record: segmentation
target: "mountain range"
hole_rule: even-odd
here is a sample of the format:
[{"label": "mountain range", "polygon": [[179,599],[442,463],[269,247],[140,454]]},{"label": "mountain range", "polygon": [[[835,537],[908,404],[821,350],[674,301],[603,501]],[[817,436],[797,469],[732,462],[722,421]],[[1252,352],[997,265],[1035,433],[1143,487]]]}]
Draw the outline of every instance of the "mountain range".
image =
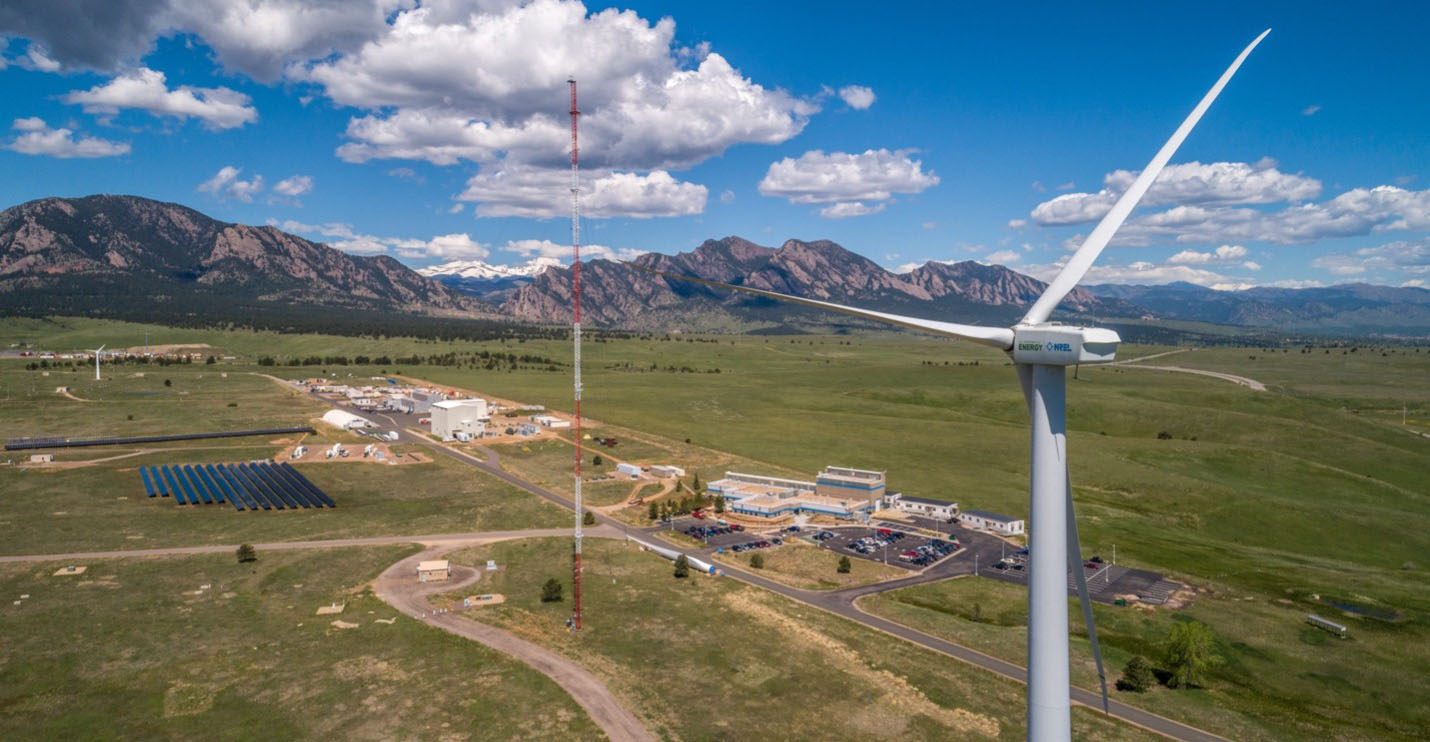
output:
[{"label": "mountain range", "polygon": [[560,265],[560,260],[548,257],[537,257],[525,263],[513,266],[494,265],[478,260],[459,260],[418,269],[417,273],[454,289],[490,301],[501,301],[508,297],[512,291],[532,281],[534,277],[550,267]]},{"label": "mountain range", "polygon": [[[511,267],[464,260],[414,271],[388,256],[354,256],[271,227],[225,223],[189,208],[133,196],[99,195],[80,198],[44,198],[0,211],[0,314],[73,314],[184,323],[235,322],[301,329],[325,328],[337,323],[365,331],[405,331],[423,324],[487,320],[560,325],[570,321],[571,269],[548,257]],[[1017,320],[1046,284],[1005,267],[974,262],[933,262],[896,274],[833,242],[790,240],[771,248],[732,235],[674,255],[647,252],[628,264],[605,259],[582,263],[584,321],[590,325],[659,331],[794,332],[849,322],[827,312],[655,275],[642,268],[899,313],[974,323],[1007,324]],[[1146,327],[1149,320],[1172,319],[1312,334],[1426,336],[1430,323],[1430,290],[1357,284],[1305,289],[1256,288],[1243,291],[1220,291],[1177,283],[1157,286],[1099,285],[1075,289],[1061,305],[1057,319]]]}]

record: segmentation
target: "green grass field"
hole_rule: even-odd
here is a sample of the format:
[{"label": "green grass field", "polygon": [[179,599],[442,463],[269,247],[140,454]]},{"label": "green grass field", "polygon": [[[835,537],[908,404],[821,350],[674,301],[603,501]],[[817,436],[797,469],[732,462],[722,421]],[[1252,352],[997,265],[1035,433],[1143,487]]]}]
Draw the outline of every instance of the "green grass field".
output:
[{"label": "green grass field", "polygon": [[[239,565],[232,554],[94,561],[81,576],[51,577],[58,564],[0,565],[0,720],[0,737],[7,740],[106,739],[320,740],[459,739],[596,739],[601,732],[558,685],[531,669],[475,643],[432,629],[397,613],[361,587],[385,567],[413,551],[409,546],[323,551],[261,553],[258,562]],[[341,616],[315,616],[317,607],[346,601]],[[357,625],[355,629],[334,628],[333,618]]]},{"label": "green grass field", "polygon": [[[838,573],[839,554],[796,540],[789,540],[783,547],[739,554],[728,552],[713,556],[716,561],[734,565],[780,582],[804,589],[832,590],[910,576],[910,572],[900,568],[862,559],[850,559],[850,573]],[[764,561],[764,566],[756,570],[750,565],[753,554],[760,554]]]},{"label": "green grass field", "polygon": [[[596,674],[659,738],[677,740],[805,739],[832,740],[849,738],[971,740],[1024,738],[1022,687],[832,616],[731,580],[693,575],[685,580],[674,580],[670,562],[621,542],[587,541],[585,627],[575,638],[562,625],[570,610],[569,583],[565,602],[540,603],[540,585],[549,577],[563,578],[570,542],[559,538],[495,544],[449,554],[454,563],[480,565],[493,558],[503,567],[460,595],[498,593],[507,597],[504,604],[474,610],[473,616],[572,657]],[[1151,739],[1151,735],[1080,709],[1074,712],[1075,735],[1081,740]]]},{"label": "green grass field", "polygon": [[[1414,738],[1426,729],[1423,676],[1430,602],[1423,572],[1430,567],[1430,437],[1430,351],[1404,346],[1317,347],[1310,349],[1219,348],[1178,353],[1148,363],[1210,369],[1257,378],[1272,389],[1263,394],[1207,377],[1121,367],[1081,368],[1069,382],[1069,448],[1084,551],[1107,555],[1115,543],[1119,562],[1167,573],[1209,591],[1187,612],[1211,623],[1229,648],[1248,647],[1207,692],[1175,697],[1174,715],[1265,738]],[[710,480],[729,468],[804,477],[829,464],[887,470],[890,487],[910,494],[954,499],[964,506],[1026,516],[1027,421],[1012,370],[999,352],[912,335],[684,338],[592,341],[585,346],[585,412],[619,437],[625,436]],[[490,349],[570,359],[564,342],[441,343],[408,339],[337,338],[148,328],[155,342],[205,342],[239,356],[236,364],[207,367],[206,374],[227,371],[230,384],[260,355],[432,354]],[[491,371],[424,364],[406,368],[265,368],[278,376],[404,374],[568,411],[571,381],[566,373]],[[0,360],[0,396],[18,402],[33,389],[45,400],[6,406],[0,421],[10,430],[64,434],[131,425],[119,407],[50,415],[56,380]],[[54,348],[143,343],[144,326],[84,320],[2,322],[0,340],[45,339]],[[98,538],[103,517],[54,536],[50,499],[103,484],[50,485],[18,499],[8,497],[11,471],[5,471],[0,521],[16,522],[34,541]],[[1348,618],[1357,639],[1330,647],[1298,646],[1304,612],[1329,612],[1311,596],[1332,596],[1405,615],[1391,629]],[[142,397],[161,405],[146,425],[161,428],[183,419],[184,403],[205,396],[176,375],[173,388],[192,394]],[[1109,655],[1156,641],[1169,618],[1159,614],[1150,624],[1115,627]],[[261,409],[244,395],[229,409],[218,394],[202,409],[224,423]],[[535,463],[561,489],[561,453]],[[1363,694],[1381,694],[1359,705],[1363,712],[1326,713]],[[719,374],[649,371],[652,365],[721,370]],[[992,639],[1020,652],[1023,640],[1011,629]],[[107,492],[89,496],[111,513],[121,504]],[[1170,350],[1126,346],[1123,359]],[[85,397],[83,370],[71,374],[77,396]],[[1379,714],[1377,703],[1397,703],[1400,712]],[[1330,679],[1271,677],[1299,673]]]}]

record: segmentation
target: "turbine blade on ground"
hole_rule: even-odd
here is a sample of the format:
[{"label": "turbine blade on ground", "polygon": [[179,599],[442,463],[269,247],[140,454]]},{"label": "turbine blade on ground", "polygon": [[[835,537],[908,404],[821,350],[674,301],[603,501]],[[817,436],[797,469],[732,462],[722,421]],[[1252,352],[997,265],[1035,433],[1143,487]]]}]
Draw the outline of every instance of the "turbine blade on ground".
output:
[{"label": "turbine blade on ground", "polygon": [[1254,40],[1240,53],[1105,216],[1023,318],[1022,324],[1037,324],[1047,321],[1053,310],[1082,279],[1098,256],[1138,203],[1172,156],[1253,49],[1271,32],[1269,28]]},{"label": "turbine blade on ground", "polygon": [[1080,546],[1075,518],[1070,479],[1067,484],[1067,542],[1069,567],[1075,576],[1077,589],[1088,633],[1100,683],[1104,712],[1109,713],[1109,705],[1107,684],[1102,657],[1096,631],[1090,596],[1082,561]]},{"label": "turbine blade on ground", "polygon": [[813,307],[903,327],[966,340],[1004,350],[1011,349],[1013,341],[1012,329],[944,322],[880,312],[788,295],[764,290],[664,272],[626,261],[627,266],[652,274],[675,280],[688,281]]}]

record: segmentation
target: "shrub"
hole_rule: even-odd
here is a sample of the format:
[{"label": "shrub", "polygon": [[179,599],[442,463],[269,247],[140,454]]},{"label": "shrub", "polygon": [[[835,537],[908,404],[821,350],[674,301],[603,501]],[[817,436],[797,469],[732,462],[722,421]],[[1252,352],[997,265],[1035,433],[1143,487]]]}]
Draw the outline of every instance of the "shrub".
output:
[{"label": "shrub", "polygon": [[594,513],[590,511],[585,511],[583,517],[583,524],[588,526],[596,524],[596,519]]},{"label": "shrub", "polygon": [[851,572],[852,568],[852,564],[848,556],[841,556],[837,568],[837,572],[841,574],[847,574]]},{"label": "shrub", "polygon": [[257,560],[256,551],[254,547],[250,544],[245,543],[240,545],[236,552],[237,559],[238,563],[253,562]]},{"label": "shrub", "polygon": [[547,603],[554,602],[561,602],[563,599],[563,584],[553,577],[543,583],[541,594],[541,602]]},{"label": "shrub", "polygon": [[673,576],[678,579],[682,579],[688,577],[689,571],[689,563],[686,555],[682,554],[677,557],[674,563],[674,569]]},{"label": "shrub", "polygon": [[764,566],[764,560],[763,555],[759,553],[754,553],[750,559],[750,567],[757,569],[762,569]]},{"label": "shrub", "polygon": [[1149,689],[1156,680],[1150,664],[1145,657],[1138,655],[1130,659],[1125,666],[1121,676],[1116,682],[1117,690],[1141,693]]}]

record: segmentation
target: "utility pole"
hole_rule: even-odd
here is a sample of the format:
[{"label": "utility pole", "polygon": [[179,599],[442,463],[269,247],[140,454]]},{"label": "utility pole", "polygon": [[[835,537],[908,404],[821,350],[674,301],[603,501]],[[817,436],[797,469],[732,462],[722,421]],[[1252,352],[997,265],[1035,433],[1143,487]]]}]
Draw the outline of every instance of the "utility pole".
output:
[{"label": "utility pole", "polygon": [[570,87],[571,157],[571,207],[573,306],[574,430],[575,445],[574,484],[575,525],[573,551],[573,578],[574,610],[572,618],[574,631],[582,629],[582,551],[583,527],[582,470],[584,453],[582,434],[581,392],[581,310],[579,196],[579,166],[577,84],[574,77],[567,80]]}]

